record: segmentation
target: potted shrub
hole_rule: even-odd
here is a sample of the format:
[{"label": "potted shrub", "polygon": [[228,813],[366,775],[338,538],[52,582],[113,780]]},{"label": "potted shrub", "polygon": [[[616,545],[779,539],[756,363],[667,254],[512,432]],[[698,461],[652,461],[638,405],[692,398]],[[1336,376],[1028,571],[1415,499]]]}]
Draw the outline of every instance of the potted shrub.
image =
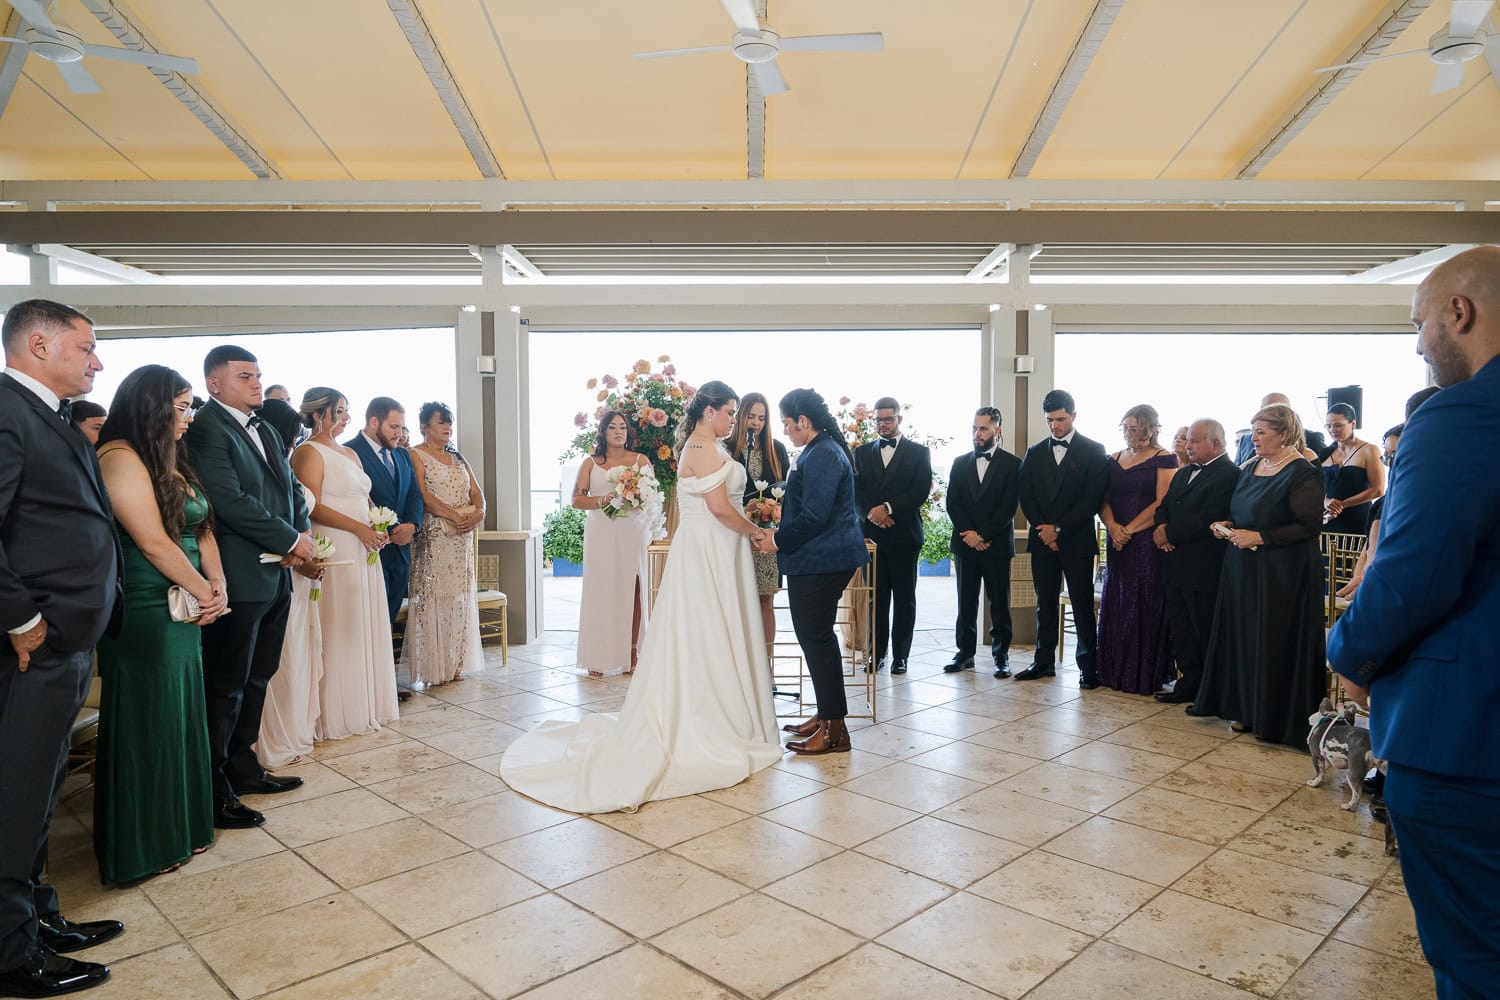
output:
[{"label": "potted shrub", "polygon": [[939,514],[924,524],[924,542],[921,552],[919,568],[919,575],[930,576],[951,576],[951,558],[949,547],[953,526],[946,514]]},{"label": "potted shrub", "polygon": [[551,564],[554,576],[581,576],[581,566],[583,559],[583,541],[586,512],[569,507],[561,508],[546,515],[544,521],[543,556]]}]

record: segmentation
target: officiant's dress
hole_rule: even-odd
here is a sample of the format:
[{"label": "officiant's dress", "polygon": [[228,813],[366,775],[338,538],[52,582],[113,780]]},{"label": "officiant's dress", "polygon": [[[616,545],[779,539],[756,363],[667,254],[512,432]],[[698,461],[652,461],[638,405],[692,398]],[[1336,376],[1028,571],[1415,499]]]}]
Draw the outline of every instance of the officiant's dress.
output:
[{"label": "officiant's dress", "polygon": [[710,476],[678,479],[680,519],[659,589],[655,610],[625,702],[619,714],[595,714],[575,723],[549,721],[513,742],[502,759],[500,775],[513,789],[546,804],[580,813],[600,813],[633,808],[645,802],[729,787],[781,759],[750,546],[744,536],[720,524],[709,511],[704,497],[722,484],[736,501],[744,489],[744,468],[726,457],[723,466]]},{"label": "officiant's dress", "polygon": [[[632,660],[632,623],[638,595],[641,611],[640,633],[644,635],[648,621],[648,549],[651,539],[650,521],[644,510],[626,511],[611,519],[601,510],[589,510],[585,518],[583,574],[576,665],[597,674],[616,675],[630,671]],[[587,460],[590,466],[589,495],[596,497],[608,496],[612,490],[607,471],[592,457]],[[643,457],[635,459],[637,468],[647,465]]]}]

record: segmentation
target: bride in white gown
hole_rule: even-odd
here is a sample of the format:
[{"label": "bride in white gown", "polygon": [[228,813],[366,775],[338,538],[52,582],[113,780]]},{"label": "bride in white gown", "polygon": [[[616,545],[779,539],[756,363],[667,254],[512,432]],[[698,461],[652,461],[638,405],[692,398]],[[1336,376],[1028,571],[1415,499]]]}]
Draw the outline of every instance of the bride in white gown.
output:
[{"label": "bride in white gown", "polygon": [[515,790],[554,807],[587,814],[631,809],[643,803],[731,786],[781,759],[749,537],[759,532],[738,509],[745,483],[744,467],[730,459],[719,442],[732,430],[738,397],[720,381],[701,386],[687,409],[677,488],[680,517],[629,693],[619,714],[595,714],[573,724],[548,720],[510,745],[501,763],[501,777]]}]

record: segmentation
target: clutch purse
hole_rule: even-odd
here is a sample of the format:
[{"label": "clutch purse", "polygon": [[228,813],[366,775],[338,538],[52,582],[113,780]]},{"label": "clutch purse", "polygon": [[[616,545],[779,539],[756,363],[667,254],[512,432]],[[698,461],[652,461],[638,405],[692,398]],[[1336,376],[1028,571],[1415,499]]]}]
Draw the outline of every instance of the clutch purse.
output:
[{"label": "clutch purse", "polygon": [[[462,533],[453,523],[445,519],[439,518],[439,523],[444,534],[448,537],[455,537]],[[476,506],[472,504],[468,504],[454,508],[455,512],[461,515],[469,515],[476,511]]]},{"label": "clutch purse", "polygon": [[199,602],[191,593],[181,586],[175,585],[168,588],[167,593],[167,607],[172,621],[185,623],[196,621],[202,614]]}]

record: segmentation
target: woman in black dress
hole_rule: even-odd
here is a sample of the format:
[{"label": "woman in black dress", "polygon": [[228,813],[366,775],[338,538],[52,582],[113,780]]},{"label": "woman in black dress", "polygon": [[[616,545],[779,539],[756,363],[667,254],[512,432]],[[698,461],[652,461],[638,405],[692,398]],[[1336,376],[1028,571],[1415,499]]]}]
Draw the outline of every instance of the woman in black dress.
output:
[{"label": "woman in black dress", "polygon": [[[733,458],[744,466],[747,474],[742,506],[760,498],[773,499],[771,488],[783,486],[789,472],[790,463],[786,447],[773,437],[769,422],[769,407],[765,395],[753,391],[742,398],[730,451]],[[768,659],[774,672],[774,643],[776,627],[773,606],[774,595],[780,589],[781,581],[775,554],[756,552],[754,556],[755,573]],[[757,487],[757,481],[768,484],[763,491]]]},{"label": "woman in black dress", "polygon": [[1376,445],[1359,439],[1356,411],[1347,403],[1337,403],[1329,409],[1324,423],[1333,447],[1324,453],[1320,469],[1325,481],[1325,507],[1328,517],[1322,531],[1363,535],[1368,531],[1371,514],[1371,503],[1384,494],[1385,474]]},{"label": "woman in black dress", "polygon": [[1204,676],[1195,702],[1187,714],[1231,719],[1235,732],[1251,732],[1260,740],[1295,746],[1305,745],[1309,714],[1315,712],[1327,687],[1321,565],[1318,542],[1323,510],[1323,481],[1317,469],[1300,455],[1305,442],[1300,421],[1288,406],[1264,407],[1252,420],[1255,455],[1243,468],[1231,504],[1231,521],[1215,523],[1214,530],[1230,541],[1222,571],[1213,627],[1206,652]]}]

